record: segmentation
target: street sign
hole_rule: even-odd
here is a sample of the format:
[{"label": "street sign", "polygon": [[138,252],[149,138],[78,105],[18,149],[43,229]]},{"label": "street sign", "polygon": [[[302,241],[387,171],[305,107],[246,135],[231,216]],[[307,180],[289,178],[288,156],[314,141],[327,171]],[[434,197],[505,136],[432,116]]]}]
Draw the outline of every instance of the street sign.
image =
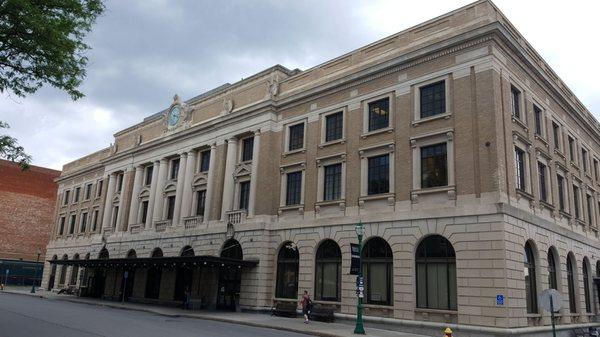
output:
[{"label": "street sign", "polygon": [[360,245],[351,243],[350,245],[351,251],[351,261],[350,274],[353,275],[358,275],[360,270]]},{"label": "street sign", "polygon": [[504,306],[505,299],[504,296],[505,295],[499,294],[496,297],[496,305],[499,306]]},{"label": "street sign", "polygon": [[[561,309],[563,304],[560,292],[554,289],[545,289],[540,295],[540,304],[546,311],[551,312],[552,308],[556,312]],[[552,304],[551,302],[552,299]]]}]

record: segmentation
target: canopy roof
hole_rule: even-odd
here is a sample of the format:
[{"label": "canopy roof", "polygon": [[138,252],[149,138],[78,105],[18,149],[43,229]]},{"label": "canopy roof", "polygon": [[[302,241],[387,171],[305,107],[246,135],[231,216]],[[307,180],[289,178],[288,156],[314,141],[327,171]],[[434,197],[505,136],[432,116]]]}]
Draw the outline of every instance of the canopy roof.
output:
[{"label": "canopy roof", "polygon": [[48,260],[51,264],[64,265],[69,265],[87,267],[137,267],[142,268],[156,266],[170,267],[187,266],[227,267],[249,267],[247,268],[255,267],[259,262],[255,260],[242,260],[213,256],[180,256],[178,257],[158,257],[136,258],[95,259],[65,259]]}]

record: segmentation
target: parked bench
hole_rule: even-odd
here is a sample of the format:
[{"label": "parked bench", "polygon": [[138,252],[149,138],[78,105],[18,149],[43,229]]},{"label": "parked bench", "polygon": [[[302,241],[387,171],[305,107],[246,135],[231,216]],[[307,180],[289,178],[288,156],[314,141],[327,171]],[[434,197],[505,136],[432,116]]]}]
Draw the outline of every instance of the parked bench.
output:
[{"label": "parked bench", "polygon": [[272,310],[271,314],[274,316],[285,317],[289,317],[293,318],[297,317],[297,306],[295,302],[277,302],[275,306]]},{"label": "parked bench", "polygon": [[310,312],[310,318],[315,321],[332,322],[334,321],[334,313],[335,311],[333,307],[328,305],[318,304],[313,304],[313,306]]}]

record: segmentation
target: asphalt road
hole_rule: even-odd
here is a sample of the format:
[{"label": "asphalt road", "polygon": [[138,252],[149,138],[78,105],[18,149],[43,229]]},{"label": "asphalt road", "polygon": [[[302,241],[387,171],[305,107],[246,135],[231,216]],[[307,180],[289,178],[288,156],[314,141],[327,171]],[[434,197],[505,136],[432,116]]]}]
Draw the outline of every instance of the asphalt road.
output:
[{"label": "asphalt road", "polygon": [[142,337],[181,337],[185,336],[204,337],[236,337],[249,336],[272,337],[305,337],[305,335],[290,332],[239,325],[221,322],[188,318],[175,318],[156,315],[149,313],[96,306],[57,300],[51,300],[15,294],[0,293],[0,337],[96,337],[100,336],[113,337]]}]

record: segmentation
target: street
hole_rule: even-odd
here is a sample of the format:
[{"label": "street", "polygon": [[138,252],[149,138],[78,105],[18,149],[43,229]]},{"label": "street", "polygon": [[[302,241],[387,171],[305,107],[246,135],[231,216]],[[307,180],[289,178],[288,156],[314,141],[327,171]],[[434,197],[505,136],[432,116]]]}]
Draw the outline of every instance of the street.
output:
[{"label": "street", "polygon": [[51,300],[34,297],[4,293],[0,293],[0,337],[78,337],[99,336],[116,337],[121,336],[168,337],[191,336],[216,337],[259,336],[263,337],[278,336],[301,337],[305,335],[284,331],[260,328],[214,321],[189,318],[170,317],[155,315],[150,313],[97,306],[57,300]]}]

